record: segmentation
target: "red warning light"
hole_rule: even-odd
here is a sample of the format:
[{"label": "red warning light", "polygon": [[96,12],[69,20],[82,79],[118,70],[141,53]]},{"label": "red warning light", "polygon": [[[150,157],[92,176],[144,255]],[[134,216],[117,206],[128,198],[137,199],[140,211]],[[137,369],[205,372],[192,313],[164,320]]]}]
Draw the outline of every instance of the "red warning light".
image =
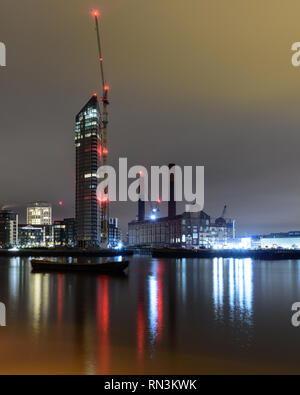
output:
[{"label": "red warning light", "polygon": [[100,62],[103,62],[103,58],[101,58],[103,57],[99,58]]},{"label": "red warning light", "polygon": [[110,89],[108,85],[105,85],[104,88],[105,91],[109,91],[109,89]]},{"label": "red warning light", "polygon": [[93,16],[97,18],[100,16],[100,12],[97,10],[93,10],[92,13]]},{"label": "red warning light", "polygon": [[105,204],[109,203],[109,198],[104,196],[105,197],[99,196],[98,195],[97,200],[100,206],[103,204]]},{"label": "red warning light", "polygon": [[97,93],[94,93],[93,96],[96,97],[97,97]]},{"label": "red warning light", "polygon": [[63,206],[63,202],[61,201],[60,200],[58,204],[60,205],[58,206]]},{"label": "red warning light", "polygon": [[102,156],[101,145],[100,143],[97,149],[97,152],[100,160],[101,158],[102,160]]},{"label": "red warning light", "polygon": [[103,154],[106,155],[109,153],[108,149],[107,148],[103,148]]},{"label": "red warning light", "polygon": [[163,203],[162,202],[160,199],[156,202],[159,204]]}]

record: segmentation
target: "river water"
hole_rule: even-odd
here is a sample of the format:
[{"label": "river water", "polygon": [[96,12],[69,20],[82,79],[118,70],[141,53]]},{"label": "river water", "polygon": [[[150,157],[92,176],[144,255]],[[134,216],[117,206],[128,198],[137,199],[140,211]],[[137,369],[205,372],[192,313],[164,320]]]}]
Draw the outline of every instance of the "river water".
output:
[{"label": "river water", "polygon": [[63,373],[102,374],[255,373],[300,373],[300,328],[291,326],[292,304],[300,299],[300,261],[256,261],[249,259],[156,259],[146,256],[132,257],[128,275],[119,278],[85,274],[32,274],[29,258],[0,258],[0,302],[5,303],[7,326],[0,328],[0,373]]}]

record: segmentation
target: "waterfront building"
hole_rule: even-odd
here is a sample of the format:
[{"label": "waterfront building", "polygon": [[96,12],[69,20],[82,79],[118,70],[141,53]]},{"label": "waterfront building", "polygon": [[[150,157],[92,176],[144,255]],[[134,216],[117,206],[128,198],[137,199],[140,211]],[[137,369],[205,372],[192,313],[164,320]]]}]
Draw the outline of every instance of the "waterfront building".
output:
[{"label": "waterfront building", "polygon": [[98,99],[95,94],[81,110],[76,117],[75,132],[76,158],[76,230],[77,246],[81,248],[100,247],[101,241],[101,208],[97,198],[97,171],[101,164],[101,154],[102,150],[101,143],[100,116],[100,109]]},{"label": "waterfront building", "polygon": [[27,225],[34,225],[32,226],[41,225],[52,225],[52,207],[50,203],[38,201],[37,202],[31,203],[27,206]]},{"label": "waterfront building", "polygon": [[109,218],[109,224],[108,228],[109,232],[109,246],[111,247],[115,247],[119,245],[119,244],[122,240],[121,232],[119,227],[118,218]]},{"label": "waterfront building", "polygon": [[18,246],[21,248],[41,248],[54,247],[54,234],[52,225],[19,225],[19,237]]},{"label": "waterfront building", "polygon": [[18,215],[15,213],[9,210],[0,210],[0,248],[3,249],[7,249],[16,247],[18,243]]},{"label": "waterfront building", "polygon": [[272,233],[268,235],[266,235],[260,236],[260,245],[259,247],[264,249],[273,248],[296,249],[300,249],[300,231],[289,231],[291,232],[281,233]]},{"label": "waterfront building", "polygon": [[65,219],[61,221],[55,221],[54,224],[54,245],[57,247],[75,247],[76,245],[76,230],[75,219],[73,218],[68,218],[70,219]]}]

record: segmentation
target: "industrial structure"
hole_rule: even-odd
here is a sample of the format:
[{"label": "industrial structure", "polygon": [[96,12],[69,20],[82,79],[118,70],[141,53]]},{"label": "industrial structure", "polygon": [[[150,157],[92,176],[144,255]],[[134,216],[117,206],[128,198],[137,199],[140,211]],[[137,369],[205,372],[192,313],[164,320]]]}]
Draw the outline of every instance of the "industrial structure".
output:
[{"label": "industrial structure", "polygon": [[158,207],[153,207],[149,218],[145,219],[145,203],[141,197],[138,203],[138,215],[136,220],[129,223],[128,244],[132,247],[155,247],[200,248],[210,248],[216,246],[221,246],[229,244],[235,237],[235,222],[224,217],[226,211],[224,210],[221,217],[215,220],[203,211],[195,213],[191,212],[186,212],[180,215],[176,214],[176,207],[174,187],[174,173],[172,170],[175,164],[169,165],[170,173],[170,199],[168,203],[168,217],[157,218]]}]

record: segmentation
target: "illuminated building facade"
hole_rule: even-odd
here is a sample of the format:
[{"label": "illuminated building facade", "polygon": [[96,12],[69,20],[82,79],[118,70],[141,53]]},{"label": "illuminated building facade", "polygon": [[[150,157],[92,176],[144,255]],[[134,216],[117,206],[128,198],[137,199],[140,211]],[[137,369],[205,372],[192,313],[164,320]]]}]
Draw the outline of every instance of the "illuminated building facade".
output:
[{"label": "illuminated building facade", "polygon": [[101,241],[101,210],[100,205],[97,199],[97,171],[101,164],[101,155],[102,149],[101,145],[100,114],[100,109],[98,100],[95,94],[76,116],[75,133],[76,157],[76,230],[77,246],[80,248],[95,248],[100,247]]},{"label": "illuminated building facade", "polygon": [[19,235],[18,246],[21,248],[35,248],[52,247],[54,246],[54,242],[53,225],[19,225]]},{"label": "illuminated building facade", "polygon": [[54,224],[54,245],[57,247],[75,247],[76,243],[76,232],[75,219],[73,218],[69,218],[61,221],[55,221]]},{"label": "illuminated building facade", "polygon": [[218,245],[223,247],[231,242],[234,237],[234,221],[228,220],[223,224],[219,224],[212,220],[204,211],[197,213],[193,213],[187,212],[181,215],[177,215],[171,218],[167,217],[159,218],[155,220],[133,221],[129,224],[129,246],[169,247],[198,248],[210,248]]},{"label": "illuminated building facade", "polygon": [[252,247],[267,249],[273,248],[294,249],[300,249],[300,231],[291,231],[284,233],[272,233],[268,235],[264,235],[251,238]]},{"label": "illuminated building facade", "polygon": [[18,215],[8,210],[1,210],[0,213],[0,248],[3,249],[13,248],[17,246],[18,242]]},{"label": "illuminated building facade", "polygon": [[112,247],[116,247],[121,242],[122,238],[121,233],[118,222],[118,218],[109,218],[109,223],[108,227],[109,235],[109,245]]},{"label": "illuminated building facade", "polygon": [[42,202],[38,201],[39,202],[30,203],[27,207],[27,224],[35,226],[36,225],[51,225],[52,223],[52,205],[46,202]]}]

